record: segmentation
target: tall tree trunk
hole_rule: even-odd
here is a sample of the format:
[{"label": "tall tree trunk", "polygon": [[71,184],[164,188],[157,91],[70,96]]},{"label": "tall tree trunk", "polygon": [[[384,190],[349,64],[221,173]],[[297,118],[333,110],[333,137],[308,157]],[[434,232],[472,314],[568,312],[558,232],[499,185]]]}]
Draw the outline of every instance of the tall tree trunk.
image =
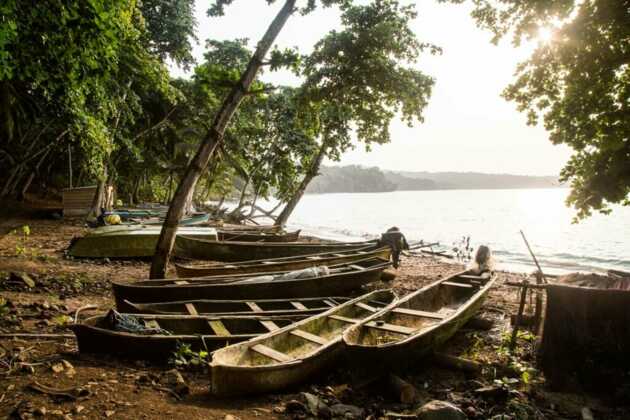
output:
[{"label": "tall tree trunk", "polygon": [[91,204],[91,209],[89,212],[87,217],[89,220],[98,218],[101,214],[101,210],[103,203],[105,188],[108,177],[107,165],[105,164],[103,168],[103,174],[102,178],[98,180],[97,188]]},{"label": "tall tree trunk", "polygon": [[298,188],[276,219],[274,225],[281,226],[285,225],[288,219],[301,199],[307,187],[314,177],[318,175],[318,171],[328,148],[327,142],[323,141],[316,157],[312,163],[309,171],[305,174],[304,178]]},{"label": "tall tree trunk", "polygon": [[174,243],[178,224],[182,217],[186,200],[216,149],[222,143],[225,130],[227,125],[243,99],[263,64],[263,60],[294,9],[296,0],[286,0],[284,5],[275,17],[263,37],[258,44],[257,48],[239,82],[225,99],[221,108],[216,115],[210,128],[202,141],[196,154],[188,166],[182,179],[179,184],[166,216],[157,245],[150,272],[150,278],[164,278]]},{"label": "tall tree trunk", "polygon": [[71,146],[72,145],[68,144],[68,159],[69,179],[69,188],[72,189],[73,187],[73,176],[72,161]]}]

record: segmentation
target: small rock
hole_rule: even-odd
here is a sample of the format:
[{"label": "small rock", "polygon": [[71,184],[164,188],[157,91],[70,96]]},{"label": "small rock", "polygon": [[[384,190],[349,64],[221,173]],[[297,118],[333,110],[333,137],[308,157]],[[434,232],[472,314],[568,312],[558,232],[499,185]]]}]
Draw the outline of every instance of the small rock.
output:
[{"label": "small rock", "polygon": [[39,408],[38,408],[34,411],[35,415],[44,416],[46,416],[47,412],[47,411],[46,407],[41,407]]},{"label": "small rock", "polygon": [[109,418],[110,417],[114,415],[115,413],[115,411],[113,410],[106,410],[105,413],[105,417]]},{"label": "small rock", "polygon": [[85,407],[81,405],[78,405],[74,407],[72,411],[74,412],[72,413],[78,414],[82,411],[83,411]]},{"label": "small rock", "polygon": [[51,370],[56,373],[60,373],[64,371],[65,369],[64,364],[62,363],[56,363],[51,366]]},{"label": "small rock", "polygon": [[230,414],[226,414],[228,415],[225,415],[224,420],[239,420],[239,418]]},{"label": "small rock", "polygon": [[349,419],[360,419],[364,418],[364,410],[356,406],[344,404],[335,404],[330,407],[330,411],[333,417],[343,417]]},{"label": "small rock", "polygon": [[467,418],[463,411],[453,404],[444,401],[436,400],[432,400],[419,408],[416,412],[418,419],[423,420],[466,420]]},{"label": "small rock", "polygon": [[76,373],[76,371],[71,363],[66,360],[61,360],[62,365],[63,364],[65,371],[66,376],[71,377],[73,377]]},{"label": "small rock", "polygon": [[330,410],[323,400],[317,396],[313,394],[304,392],[302,395],[304,398],[309,411],[312,415],[320,417],[330,417]]},{"label": "small rock", "polygon": [[290,400],[285,404],[284,411],[286,413],[300,413],[298,412],[307,413],[308,409],[305,404],[297,400]]}]

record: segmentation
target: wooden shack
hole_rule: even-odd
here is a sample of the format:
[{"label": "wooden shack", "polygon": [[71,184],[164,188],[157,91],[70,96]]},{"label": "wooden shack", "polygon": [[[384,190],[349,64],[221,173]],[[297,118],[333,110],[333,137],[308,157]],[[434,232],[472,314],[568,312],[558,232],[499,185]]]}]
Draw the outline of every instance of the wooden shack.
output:
[{"label": "wooden shack", "polygon": [[94,196],[98,186],[86,186],[84,187],[67,188],[62,191],[63,213],[64,216],[83,216],[88,214],[90,210]]}]

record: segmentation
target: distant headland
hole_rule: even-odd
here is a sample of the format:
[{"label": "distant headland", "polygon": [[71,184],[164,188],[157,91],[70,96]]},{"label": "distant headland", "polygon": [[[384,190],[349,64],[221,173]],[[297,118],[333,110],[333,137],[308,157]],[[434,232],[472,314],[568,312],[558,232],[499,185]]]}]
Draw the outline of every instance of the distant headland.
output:
[{"label": "distant headland", "polygon": [[325,166],[321,168],[320,173],[310,184],[306,193],[332,193],[375,192],[467,189],[513,189],[536,188],[550,188],[563,187],[556,176],[533,176],[502,174],[492,174],[472,172],[426,172],[394,171],[382,170],[377,167],[366,167],[355,165],[348,166]]}]

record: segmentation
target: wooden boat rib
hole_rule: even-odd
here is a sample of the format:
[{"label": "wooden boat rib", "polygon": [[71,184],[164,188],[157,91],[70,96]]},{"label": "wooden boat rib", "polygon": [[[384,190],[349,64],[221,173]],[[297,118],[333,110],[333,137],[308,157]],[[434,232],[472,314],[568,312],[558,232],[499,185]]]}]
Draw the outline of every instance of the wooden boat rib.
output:
[{"label": "wooden boat rib", "polygon": [[299,315],[310,316],[327,310],[348,300],[348,297],[333,297],[255,300],[199,300],[152,303],[139,303],[125,302],[131,313],[154,314],[164,314],[229,316],[250,315],[266,316],[283,315]]},{"label": "wooden boat rib", "polygon": [[346,345],[348,360],[354,363],[369,363],[384,367],[393,364],[403,364],[407,361],[413,361],[433,350],[447,340],[478,311],[496,278],[490,275],[476,276],[465,271],[433,283],[408,295],[386,308],[381,312],[360,322],[346,331],[343,338]]},{"label": "wooden boat rib", "polygon": [[162,360],[168,359],[177,348],[178,343],[190,345],[194,351],[204,350],[211,351],[224,346],[246,340],[291,324],[304,316],[261,317],[253,316],[208,317],[198,316],[139,315],[132,315],[150,328],[162,328],[171,334],[142,334],[114,330],[106,314],[89,318],[81,323],[69,326],[76,335],[80,352],[87,353],[116,354],[131,358]]},{"label": "wooden boat rib", "polygon": [[370,259],[349,265],[342,270],[324,276],[295,279],[243,279],[226,283],[209,282],[202,279],[186,279],[150,280],[133,283],[125,283],[113,281],[112,285],[118,310],[125,311],[129,309],[125,301],[140,303],[155,302],[167,302],[200,299],[233,299],[237,300],[293,298],[338,295],[346,295],[366,284],[379,280],[383,270],[392,264],[379,259]]},{"label": "wooden boat rib", "polygon": [[267,259],[331,252],[354,250],[371,246],[376,247],[378,242],[374,241],[343,243],[341,242],[327,243],[299,242],[271,242],[265,243],[238,241],[222,241],[208,240],[181,235],[176,238],[176,255],[180,257],[202,260],[225,261],[229,262]]},{"label": "wooden boat rib", "polygon": [[328,266],[357,261],[368,258],[380,258],[385,260],[389,260],[391,256],[391,248],[387,246],[374,249],[372,245],[361,249],[346,251],[330,252],[300,256],[285,257],[272,259],[244,261],[239,263],[225,264],[218,263],[201,265],[179,264],[175,264],[178,277],[197,277],[223,275],[260,273],[266,271],[287,271],[303,269],[319,265],[326,265]]},{"label": "wooden boat rib", "polygon": [[395,295],[390,290],[379,290],[361,296],[344,303],[321,314],[308,318],[286,327],[245,342],[227,347],[214,352],[210,366],[211,392],[222,396],[268,392],[275,391],[303,381],[337,361],[343,349],[341,336],[348,327],[371,315],[395,299]]},{"label": "wooden boat rib", "polygon": [[[82,258],[138,258],[149,257],[153,255],[161,230],[161,226],[135,225],[115,225],[95,229],[84,236],[73,240],[67,251],[70,256]],[[215,228],[182,227],[178,228],[178,236],[184,234],[190,237],[210,239],[216,238],[216,232]]]},{"label": "wooden boat rib", "polygon": [[282,233],[283,232],[265,231],[245,231],[227,230],[217,229],[217,239],[220,241],[234,241],[257,242],[294,242],[298,240],[301,231],[300,230]]}]

